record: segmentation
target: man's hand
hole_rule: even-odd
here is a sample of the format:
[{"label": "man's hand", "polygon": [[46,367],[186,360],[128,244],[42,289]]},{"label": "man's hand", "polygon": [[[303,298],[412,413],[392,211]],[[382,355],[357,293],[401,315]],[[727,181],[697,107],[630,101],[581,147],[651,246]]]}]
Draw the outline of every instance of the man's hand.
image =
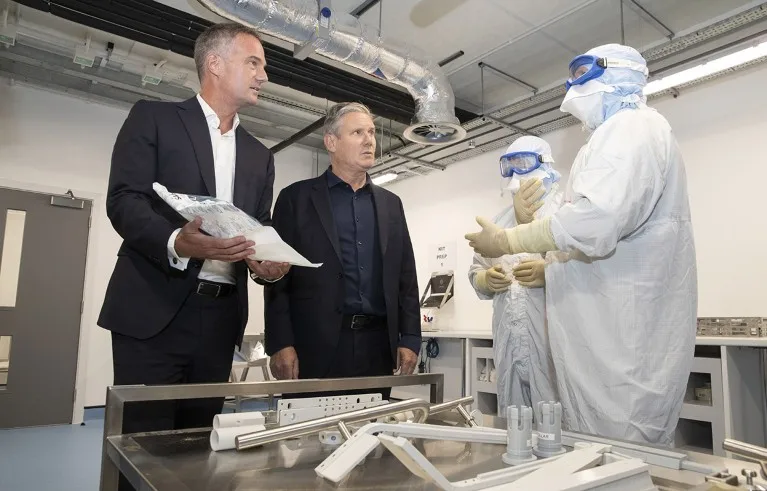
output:
[{"label": "man's hand", "polygon": [[394,372],[395,374],[404,375],[409,375],[413,373],[417,363],[418,355],[407,347],[398,347],[397,354],[397,368]]},{"label": "man's hand", "polygon": [[270,361],[270,368],[272,373],[277,379],[281,380],[298,379],[299,371],[299,364],[297,354],[294,347],[290,346],[282,349],[271,356]]},{"label": "man's hand", "polygon": [[281,278],[287,273],[290,268],[290,263],[279,263],[268,261],[264,261],[262,262],[254,260],[246,259],[246,262],[251,271],[258,277],[270,281],[275,281]]},{"label": "man's hand", "polygon": [[178,257],[217,260],[228,262],[237,262],[246,258],[255,253],[252,248],[255,244],[244,237],[236,237],[228,239],[214,238],[203,233],[199,230],[203,220],[199,217],[183,226],[175,239],[174,248]]}]

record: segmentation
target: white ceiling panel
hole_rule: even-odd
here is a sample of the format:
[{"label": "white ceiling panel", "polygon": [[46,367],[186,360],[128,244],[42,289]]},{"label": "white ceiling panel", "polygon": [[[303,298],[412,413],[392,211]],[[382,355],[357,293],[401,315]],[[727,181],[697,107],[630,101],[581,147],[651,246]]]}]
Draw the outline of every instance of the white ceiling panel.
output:
[{"label": "white ceiling panel", "polygon": [[[581,54],[596,46],[611,43],[621,43],[620,3],[613,0],[599,0],[573,13],[569,16],[547,27],[546,31],[572,49],[573,55]],[[631,9],[624,8],[624,17],[627,21],[627,27],[635,26],[641,21]],[[632,31],[626,28],[626,44],[633,45],[641,45],[640,40],[632,38]],[[657,39],[663,35],[653,28],[653,35],[651,39]]]},{"label": "white ceiling panel", "polygon": [[[527,30],[533,29],[545,24],[549,21],[566,12],[589,4],[598,0],[547,0],[543,1],[527,0],[519,1],[497,0],[488,0],[507,13],[508,16],[518,20],[527,26]],[[515,36],[522,33],[517,33],[509,32],[508,35]]]},{"label": "white ceiling panel", "polygon": [[[485,73],[484,96],[484,107],[486,111],[503,103],[510,102],[515,98],[530,92],[486,71]],[[479,112],[482,107],[482,92],[479,86],[480,84],[478,80],[476,83],[465,87],[461,89],[454,89],[455,95],[460,101],[464,101],[476,107]],[[478,66],[475,70],[479,71]]]},{"label": "white ceiling panel", "polygon": [[[425,27],[416,26],[410,17],[424,1],[433,4],[435,0],[397,0],[396,2],[383,0],[382,32],[385,37],[416,46],[429,53],[436,62],[462,49],[466,53],[461,59],[478,56],[508,39],[510,32],[527,30],[528,28],[523,20],[513,18],[494,2],[483,0],[465,0],[456,7],[443,15],[441,11],[436,10],[434,22]],[[380,8],[376,6],[363,15],[360,20],[377,28]],[[347,12],[360,4],[363,0],[347,0],[341,3]],[[337,2],[333,2],[334,7],[338,10]]]}]

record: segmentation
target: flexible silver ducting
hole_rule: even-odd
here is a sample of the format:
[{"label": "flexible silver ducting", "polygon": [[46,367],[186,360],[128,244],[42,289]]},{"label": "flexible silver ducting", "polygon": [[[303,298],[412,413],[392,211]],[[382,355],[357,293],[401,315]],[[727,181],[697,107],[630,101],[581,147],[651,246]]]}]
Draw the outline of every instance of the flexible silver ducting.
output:
[{"label": "flexible silver ducting", "polygon": [[[214,13],[231,20],[252,27],[263,33],[300,46],[311,43],[315,52],[403,87],[409,92],[415,101],[416,111],[411,125],[404,133],[405,138],[418,143],[436,145],[451,143],[463,139],[466,133],[455,116],[453,91],[446,76],[439,66],[414,47],[402,45],[379,36],[378,30],[362,23],[357,19],[345,13],[324,10],[324,16],[320,16],[318,0],[197,0]],[[317,37],[321,17],[328,28],[326,37]]]}]

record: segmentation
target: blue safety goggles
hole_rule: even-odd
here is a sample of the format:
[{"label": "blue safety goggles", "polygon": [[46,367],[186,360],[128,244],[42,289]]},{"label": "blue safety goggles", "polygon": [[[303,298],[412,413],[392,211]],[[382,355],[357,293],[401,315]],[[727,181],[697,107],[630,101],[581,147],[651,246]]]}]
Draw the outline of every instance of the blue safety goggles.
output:
[{"label": "blue safety goggles", "polygon": [[515,174],[520,175],[527,174],[539,168],[544,163],[553,163],[552,159],[544,156],[535,152],[523,151],[509,153],[502,156],[499,161],[501,174],[502,177],[510,177]]},{"label": "blue safety goggles", "polygon": [[637,62],[626,60],[601,58],[591,55],[581,55],[572,60],[569,66],[569,73],[570,77],[565,84],[568,91],[572,85],[581,85],[591,80],[601,77],[607,68],[624,68],[638,71],[647,76],[649,72],[646,66]]}]

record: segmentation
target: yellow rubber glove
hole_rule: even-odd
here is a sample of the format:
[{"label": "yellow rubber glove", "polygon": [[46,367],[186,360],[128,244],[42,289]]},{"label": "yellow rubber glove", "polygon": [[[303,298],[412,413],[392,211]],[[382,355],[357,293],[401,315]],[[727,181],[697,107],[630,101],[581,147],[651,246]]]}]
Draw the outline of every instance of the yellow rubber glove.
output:
[{"label": "yellow rubber glove", "polygon": [[551,229],[551,217],[547,217],[541,220],[537,220],[529,224],[525,224],[509,229],[503,230],[506,236],[507,250],[509,254],[528,253],[543,253],[558,250]]},{"label": "yellow rubber glove", "polygon": [[477,217],[475,221],[482,227],[482,231],[475,233],[470,233],[465,235],[465,239],[469,241],[469,246],[473,248],[475,252],[487,258],[497,258],[509,253],[509,244],[504,229],[498,226],[489,220],[482,217]]},{"label": "yellow rubber glove", "polygon": [[492,294],[506,291],[512,282],[507,276],[500,265],[498,265],[486,270],[478,272],[475,278],[475,282],[478,289],[487,294]]},{"label": "yellow rubber glove", "polygon": [[521,181],[520,188],[513,196],[513,202],[516,219],[518,224],[526,224],[533,221],[535,212],[545,203],[540,198],[544,195],[545,190],[542,186],[542,181],[538,179],[530,179]]},{"label": "yellow rubber glove", "polygon": [[513,275],[520,285],[529,288],[539,288],[545,286],[545,261],[542,259],[531,259],[522,262],[513,268]]},{"label": "yellow rubber glove", "polygon": [[529,224],[525,224],[509,229],[503,229],[485,218],[477,217],[477,222],[482,228],[481,232],[465,234],[465,239],[469,241],[469,246],[473,248],[475,252],[487,258],[496,258],[508,254],[516,254],[524,252],[533,253],[541,253],[558,250],[551,231],[551,217],[547,217],[541,220],[537,220]]}]

